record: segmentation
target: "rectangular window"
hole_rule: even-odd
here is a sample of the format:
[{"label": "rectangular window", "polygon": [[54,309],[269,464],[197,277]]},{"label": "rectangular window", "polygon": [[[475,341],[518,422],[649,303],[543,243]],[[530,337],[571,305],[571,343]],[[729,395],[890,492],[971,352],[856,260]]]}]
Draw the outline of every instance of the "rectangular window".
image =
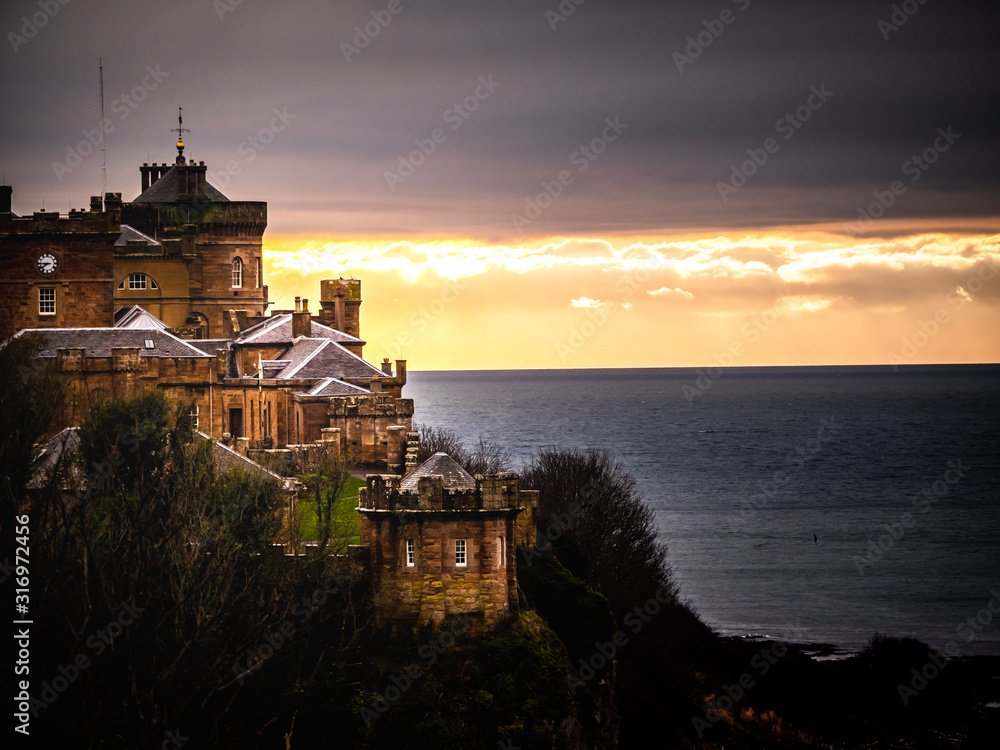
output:
[{"label": "rectangular window", "polygon": [[129,290],[141,290],[146,289],[146,276],[142,273],[134,273],[129,275]]},{"label": "rectangular window", "polygon": [[49,287],[39,288],[39,315],[54,315],[56,312],[56,289]]},{"label": "rectangular window", "polygon": [[259,256],[256,260],[256,288],[260,288],[261,284],[261,279],[262,275],[261,270],[261,259]]},{"label": "rectangular window", "polygon": [[467,545],[465,539],[455,539],[455,562],[456,566],[467,566]]},{"label": "rectangular window", "polygon": [[199,407],[197,403],[193,404],[189,413],[192,420],[193,427],[195,430],[199,429]]},{"label": "rectangular window", "polygon": [[406,566],[415,566],[415,541],[412,539],[408,539],[406,542]]},{"label": "rectangular window", "polygon": [[505,541],[504,537],[498,536],[496,540],[497,567],[501,568],[505,567]]}]

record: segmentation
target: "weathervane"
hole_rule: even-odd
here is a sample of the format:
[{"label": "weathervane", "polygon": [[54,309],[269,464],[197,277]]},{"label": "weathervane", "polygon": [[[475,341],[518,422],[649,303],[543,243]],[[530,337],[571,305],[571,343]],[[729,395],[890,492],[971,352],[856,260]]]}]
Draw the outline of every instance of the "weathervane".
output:
[{"label": "weathervane", "polygon": [[178,132],[178,141],[177,143],[178,155],[176,163],[181,164],[185,164],[185,159],[183,153],[184,146],[183,139],[183,132],[190,132],[190,129],[183,128],[182,111],[182,107],[179,107],[178,118],[179,127],[175,129],[171,129],[171,132]]}]

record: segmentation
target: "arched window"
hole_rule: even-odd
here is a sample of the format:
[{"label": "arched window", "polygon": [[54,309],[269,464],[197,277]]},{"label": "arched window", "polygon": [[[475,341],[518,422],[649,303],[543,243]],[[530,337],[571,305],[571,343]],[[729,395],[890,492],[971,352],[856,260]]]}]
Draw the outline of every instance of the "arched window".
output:
[{"label": "arched window", "polygon": [[117,289],[122,290],[126,289],[126,283],[129,290],[133,290],[158,289],[158,285],[152,278],[141,272],[136,272],[130,274],[120,282]]},{"label": "arched window", "polygon": [[232,261],[232,284],[233,288],[242,288],[243,267],[243,263],[241,258],[237,257]]}]

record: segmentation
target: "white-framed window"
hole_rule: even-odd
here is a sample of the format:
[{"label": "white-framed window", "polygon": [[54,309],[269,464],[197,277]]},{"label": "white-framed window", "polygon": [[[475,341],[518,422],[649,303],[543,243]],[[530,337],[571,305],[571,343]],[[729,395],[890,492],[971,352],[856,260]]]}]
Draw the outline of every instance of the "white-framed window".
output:
[{"label": "white-framed window", "polygon": [[497,567],[501,568],[505,567],[506,558],[505,555],[505,540],[503,536],[497,536],[496,541]]},{"label": "white-framed window", "polygon": [[138,272],[129,274],[127,278],[122,280],[118,286],[118,290],[124,290],[126,286],[126,281],[129,290],[133,290],[158,289],[156,282],[144,273]]},{"label": "white-framed window", "polygon": [[54,287],[39,287],[39,315],[56,315],[56,291]]},{"label": "white-framed window", "polygon": [[199,429],[199,407],[197,403],[193,403],[190,408],[189,415],[191,418],[193,427],[195,430]]},{"label": "white-framed window", "polygon": [[241,258],[237,257],[232,261],[232,288],[242,288],[243,272],[243,263]]},{"label": "white-framed window", "polygon": [[409,538],[406,542],[406,564],[409,568],[415,565],[415,540]]},{"label": "white-framed window", "polygon": [[467,566],[467,539],[455,539],[455,566]]}]

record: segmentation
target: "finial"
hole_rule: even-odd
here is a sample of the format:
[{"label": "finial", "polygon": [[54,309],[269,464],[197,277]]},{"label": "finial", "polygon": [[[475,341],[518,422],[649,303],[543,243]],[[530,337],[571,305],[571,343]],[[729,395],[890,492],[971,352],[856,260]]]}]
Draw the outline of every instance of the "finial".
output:
[{"label": "finial", "polygon": [[184,147],[183,138],[183,132],[190,132],[190,130],[183,127],[182,112],[182,108],[178,107],[178,128],[170,130],[178,133],[178,140],[177,144],[178,154],[176,161],[176,164],[185,164],[186,162],[183,152]]}]

